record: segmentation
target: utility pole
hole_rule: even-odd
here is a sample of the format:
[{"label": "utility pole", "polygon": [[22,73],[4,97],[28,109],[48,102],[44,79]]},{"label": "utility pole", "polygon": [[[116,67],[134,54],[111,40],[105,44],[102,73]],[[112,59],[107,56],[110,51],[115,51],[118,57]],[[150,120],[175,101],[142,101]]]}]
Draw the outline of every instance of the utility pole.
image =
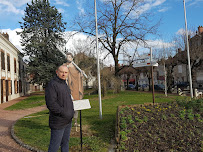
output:
[{"label": "utility pole", "polygon": [[190,90],[191,98],[193,98],[193,94],[192,81],[191,71],[190,58],[189,48],[188,35],[187,26],[186,11],[185,4],[185,0],[183,0],[184,8],[185,23],[186,36],[187,50],[188,64],[189,76],[190,86]]},{"label": "utility pole", "polygon": [[98,43],[98,34],[97,19],[97,11],[96,4],[96,0],[94,0],[95,10],[95,21],[96,35],[96,45],[97,59],[97,70],[98,84],[98,88],[99,102],[99,110],[100,108],[99,114],[101,120],[102,118],[102,109],[101,94],[101,89],[100,74],[100,69],[99,58]]}]

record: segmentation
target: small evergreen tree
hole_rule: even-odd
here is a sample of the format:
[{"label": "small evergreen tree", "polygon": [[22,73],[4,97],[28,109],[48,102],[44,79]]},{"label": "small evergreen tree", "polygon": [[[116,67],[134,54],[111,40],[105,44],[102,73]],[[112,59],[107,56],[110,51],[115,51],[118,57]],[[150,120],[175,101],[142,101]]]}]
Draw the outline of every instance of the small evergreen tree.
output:
[{"label": "small evergreen tree", "polygon": [[21,37],[21,45],[23,46],[24,54],[29,57],[27,71],[31,77],[30,82],[32,83],[43,84],[45,85],[55,74],[56,67],[67,61],[66,60],[62,53],[58,50],[63,47],[66,42],[63,37],[63,32],[65,31],[65,27],[66,23],[62,21],[62,16],[54,6],[50,6],[49,0],[32,0],[31,4],[27,4],[25,11],[25,15],[23,18],[24,22],[20,22],[22,31],[18,33]]}]

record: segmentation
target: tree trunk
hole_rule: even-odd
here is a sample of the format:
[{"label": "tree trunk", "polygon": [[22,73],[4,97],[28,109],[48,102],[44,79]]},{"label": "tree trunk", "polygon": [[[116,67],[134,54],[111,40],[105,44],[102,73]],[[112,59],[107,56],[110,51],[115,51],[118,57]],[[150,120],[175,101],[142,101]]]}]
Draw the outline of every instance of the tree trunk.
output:
[{"label": "tree trunk", "polygon": [[116,56],[114,57],[115,65],[115,76],[117,77],[118,76],[119,68],[118,60],[118,56]]},{"label": "tree trunk", "polygon": [[136,85],[135,88],[137,92],[138,90],[138,76],[136,74]]}]

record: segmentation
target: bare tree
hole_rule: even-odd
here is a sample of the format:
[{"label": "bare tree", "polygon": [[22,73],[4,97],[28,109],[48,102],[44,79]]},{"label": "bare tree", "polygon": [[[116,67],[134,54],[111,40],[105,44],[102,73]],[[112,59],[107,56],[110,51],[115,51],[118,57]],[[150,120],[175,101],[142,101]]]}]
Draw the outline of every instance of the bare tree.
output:
[{"label": "bare tree", "polygon": [[[141,41],[145,43],[146,36],[149,34],[155,34],[157,30],[159,22],[155,23],[152,19],[152,13],[143,12],[141,8],[147,1],[143,0],[107,0],[103,1],[98,1],[98,11],[97,15],[98,17],[98,21],[99,41],[103,47],[108,51],[107,55],[111,54],[114,60],[115,66],[115,75],[118,75],[119,69],[119,57],[122,46],[128,43],[137,43]],[[88,12],[84,14],[75,20],[74,25],[74,30],[79,32],[83,32],[91,36],[95,36],[95,30],[94,13],[93,9],[88,9],[93,12]]]}]

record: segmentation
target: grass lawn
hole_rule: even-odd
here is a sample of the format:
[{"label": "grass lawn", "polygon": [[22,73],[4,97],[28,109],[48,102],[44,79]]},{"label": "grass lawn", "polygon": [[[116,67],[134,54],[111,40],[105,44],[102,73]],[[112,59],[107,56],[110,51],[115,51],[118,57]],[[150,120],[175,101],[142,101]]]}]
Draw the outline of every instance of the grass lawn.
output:
[{"label": "grass lawn", "polygon": [[[102,151],[107,151],[109,145],[111,141],[115,136],[115,127],[116,115],[117,107],[121,105],[128,105],[148,103],[152,102],[152,93],[141,92],[129,91],[123,91],[118,94],[114,94],[111,92],[106,96],[102,98],[102,119],[99,118],[99,104],[97,95],[85,95],[85,99],[90,99],[91,109],[85,110],[82,111],[82,124],[84,128],[83,133],[83,143],[84,151],[93,151],[97,152]],[[16,123],[15,128],[15,132],[18,137],[25,143],[32,146],[40,149],[46,151],[49,144],[50,134],[50,130],[48,126],[48,110],[46,110],[41,112],[34,114],[30,117],[21,119]],[[155,102],[158,103],[163,102],[174,101],[178,99],[184,99],[185,97],[170,95],[167,97],[163,96],[165,95],[156,93],[155,96]],[[72,151],[80,151],[80,139],[78,135],[72,134],[70,141],[70,146]],[[34,101],[34,97],[37,101],[40,96],[31,96],[26,100]],[[72,132],[74,132],[75,128],[72,128]]]},{"label": "grass lawn", "polygon": [[40,106],[45,104],[45,97],[43,92],[36,92],[32,94],[31,95],[31,96],[25,99],[20,102],[17,103],[11,106],[6,108],[6,110],[15,110],[26,109],[35,107]]}]

